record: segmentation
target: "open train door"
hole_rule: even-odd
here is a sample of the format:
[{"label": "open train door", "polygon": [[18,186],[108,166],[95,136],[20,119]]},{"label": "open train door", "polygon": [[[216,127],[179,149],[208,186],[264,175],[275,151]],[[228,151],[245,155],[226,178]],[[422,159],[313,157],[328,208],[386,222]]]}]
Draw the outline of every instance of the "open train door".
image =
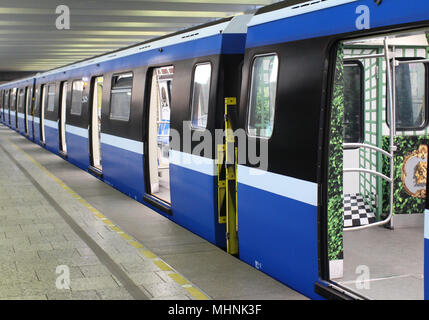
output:
[{"label": "open train door", "polygon": [[171,93],[174,71],[174,66],[166,66],[152,69],[151,77],[150,98],[146,125],[148,141],[147,146],[147,157],[145,158],[146,186],[146,191],[145,200],[168,211],[171,206],[170,187],[169,145],[170,117]]},{"label": "open train door", "polygon": [[[424,34],[406,33],[399,35],[387,34],[383,37],[355,39],[343,42],[337,48],[337,56],[332,88],[332,98],[327,181],[327,225],[328,237],[327,254],[329,262],[328,275],[333,288],[353,299],[428,299],[429,236],[427,186],[427,167],[429,138],[428,125],[428,101],[427,42]],[[360,138],[357,134],[361,129],[364,133]]]}]

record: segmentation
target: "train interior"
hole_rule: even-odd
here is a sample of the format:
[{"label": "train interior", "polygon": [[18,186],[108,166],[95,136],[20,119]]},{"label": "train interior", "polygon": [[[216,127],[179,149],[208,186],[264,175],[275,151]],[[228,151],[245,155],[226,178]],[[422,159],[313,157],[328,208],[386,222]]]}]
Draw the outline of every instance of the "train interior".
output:
[{"label": "train interior", "polygon": [[426,200],[426,187],[428,148],[428,113],[429,35],[426,29],[411,32],[344,41],[338,48],[332,103],[328,173],[328,253],[331,279],[349,292],[373,299],[424,299],[423,269],[424,265],[424,212]]},{"label": "train interior", "polygon": [[167,203],[171,203],[170,190],[169,142],[171,95],[174,71],[174,66],[167,66],[153,69],[151,83],[148,122],[147,126],[148,130],[148,156],[145,161],[148,161],[148,174],[150,194]]}]

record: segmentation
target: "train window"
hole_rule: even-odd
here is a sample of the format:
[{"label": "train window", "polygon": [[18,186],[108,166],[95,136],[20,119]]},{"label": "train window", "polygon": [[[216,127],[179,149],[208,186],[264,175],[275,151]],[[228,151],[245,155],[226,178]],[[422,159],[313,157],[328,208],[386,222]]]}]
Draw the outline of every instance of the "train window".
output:
[{"label": "train window", "polygon": [[209,102],[210,87],[211,73],[211,63],[197,64],[194,71],[193,85],[192,104],[192,127],[198,129],[205,129],[207,125],[208,110]]},{"label": "train window", "polygon": [[114,120],[127,121],[129,120],[130,113],[131,99],[133,77],[133,73],[124,73],[126,74],[114,75],[112,78],[111,100],[110,115],[110,119]]},{"label": "train window", "polygon": [[55,97],[56,85],[54,84],[52,84],[48,86],[47,97],[47,111],[49,112],[53,112],[55,108]]},{"label": "train window", "polygon": [[10,109],[14,111],[16,111],[16,98],[17,100],[16,93],[17,89],[15,88],[13,89],[11,89],[10,105]]},{"label": "train window", "polygon": [[364,66],[358,61],[354,62],[348,62],[344,63],[344,143],[360,143],[363,141],[364,133],[363,115],[364,105]]},{"label": "train window", "polygon": [[278,58],[276,54],[267,54],[269,55],[256,56],[253,62],[250,95],[250,99],[248,119],[247,130],[249,135],[252,136],[264,138],[271,138],[273,131],[276,94],[277,89],[278,67]]},{"label": "train window", "polygon": [[[396,127],[398,131],[411,131],[424,129],[427,123],[427,84],[427,65],[419,62],[415,62],[411,63],[400,63],[396,68],[396,77],[395,81],[396,85]],[[388,125],[390,125],[390,115],[386,107],[386,117]]]},{"label": "train window", "polygon": [[19,89],[18,94],[18,112],[20,113],[24,113],[25,103],[25,89]]},{"label": "train window", "polygon": [[10,94],[9,90],[6,90],[4,94],[4,109],[8,109],[9,107],[9,94]]},{"label": "train window", "polygon": [[73,115],[80,116],[82,112],[82,104],[83,94],[84,82],[82,81],[74,81],[72,87],[72,95],[71,110],[71,114]]}]

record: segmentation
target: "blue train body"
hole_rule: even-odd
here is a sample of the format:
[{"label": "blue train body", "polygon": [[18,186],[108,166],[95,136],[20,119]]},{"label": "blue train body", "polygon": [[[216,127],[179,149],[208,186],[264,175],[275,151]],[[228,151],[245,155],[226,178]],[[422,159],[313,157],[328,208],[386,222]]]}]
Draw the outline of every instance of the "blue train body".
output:
[{"label": "blue train body", "polygon": [[[187,59],[197,59],[210,56],[244,55],[248,50],[315,38],[342,35],[352,36],[366,30],[356,30],[357,6],[368,6],[371,14],[371,29],[383,30],[428,20],[429,2],[424,0],[403,1],[397,0],[385,1],[380,7],[371,0],[331,0],[316,5],[293,9],[289,7],[257,15],[250,20],[248,27],[236,32],[213,32],[209,26],[206,36],[200,35],[197,39],[184,41],[179,37],[163,40],[152,49],[137,50],[127,54],[116,53],[117,57],[94,58],[94,61],[54,70],[22,81],[17,81],[0,86],[0,91],[35,84],[65,81],[71,79],[86,79],[120,70],[131,70],[137,67],[166,66]],[[271,172],[259,172],[244,165],[239,165],[237,174],[238,190],[239,253],[242,260],[311,298],[318,299],[323,298],[314,291],[315,283],[327,284],[320,277],[318,228],[319,182],[305,180]],[[172,215],[167,214],[157,206],[143,201],[146,192],[145,161],[145,143],[101,131],[101,152],[103,161],[102,180],[138,201],[144,203],[165,216],[218,246],[225,247],[225,225],[219,223],[217,215],[217,170],[215,159],[202,158],[198,165],[190,165],[182,159],[195,156],[180,150],[172,150],[170,157],[170,186]],[[67,161],[86,171],[90,165],[90,145],[88,129],[66,124]],[[58,122],[45,119],[45,148],[54,153],[59,154],[59,131]],[[28,138],[36,143],[41,144],[40,116],[29,116]],[[425,246],[425,295],[429,300],[429,236],[426,232]],[[25,135],[24,115],[18,115],[18,131]],[[10,111],[11,129],[16,129],[15,120],[16,112]],[[9,112],[5,111],[2,120],[5,125],[9,125]],[[429,231],[428,218],[425,230]]]}]

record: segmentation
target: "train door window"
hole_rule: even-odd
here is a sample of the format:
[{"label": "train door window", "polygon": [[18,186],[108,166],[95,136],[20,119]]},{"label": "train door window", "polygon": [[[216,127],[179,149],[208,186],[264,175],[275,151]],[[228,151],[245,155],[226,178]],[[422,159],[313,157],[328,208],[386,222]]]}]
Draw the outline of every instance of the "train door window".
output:
[{"label": "train door window", "polygon": [[[401,59],[399,65],[395,67],[396,107],[396,127],[398,131],[414,131],[424,129],[427,123],[428,118],[427,113],[427,64],[419,62],[406,63],[407,59]],[[386,118],[390,126],[390,116],[387,111]]]},{"label": "train door window", "polygon": [[81,116],[82,110],[82,102],[83,96],[84,82],[80,80],[78,81],[74,81],[72,85],[72,94],[71,109],[70,113],[73,115],[77,116]]},{"label": "train door window", "polygon": [[29,132],[29,125],[28,127],[29,121],[29,117],[32,113],[33,103],[33,87],[28,87],[27,90],[27,97],[25,109],[25,132],[27,136]]},{"label": "train door window", "polygon": [[40,141],[43,143],[45,143],[45,128],[44,124],[45,116],[45,111],[47,99],[47,92],[46,85],[44,85],[42,86],[41,97],[42,97],[40,114]]},{"label": "train door window", "polygon": [[167,203],[171,203],[170,190],[169,142],[170,132],[170,119],[171,97],[171,91],[173,82],[174,66],[167,66],[153,69],[151,83],[148,122],[146,126],[148,131],[148,155],[147,168],[149,179],[149,193]]},{"label": "train door window", "polygon": [[53,112],[55,108],[55,97],[56,85],[54,84],[52,84],[48,86],[47,106],[47,111],[49,112]]},{"label": "train door window", "polygon": [[4,111],[3,107],[4,101],[4,92],[2,89],[0,92],[0,108],[1,116],[3,119],[4,115]]},{"label": "train door window", "polygon": [[[31,116],[33,117],[32,126],[32,132],[33,136],[32,137],[34,141],[36,137],[36,130],[35,132],[36,125],[36,121],[39,121],[40,123],[40,107],[41,95],[40,97],[41,88],[35,87],[34,96],[34,102],[33,106],[31,110]],[[38,120],[35,119],[37,118]]]},{"label": "train door window", "polygon": [[67,100],[68,86],[68,82],[66,81],[61,83],[61,96],[60,117],[60,150],[63,154],[67,154],[66,133],[66,116]]},{"label": "train door window", "polygon": [[364,68],[361,62],[357,61],[355,62],[346,62],[344,65],[344,143],[360,143],[363,141],[364,127],[363,123],[364,99]]},{"label": "train door window", "polygon": [[102,169],[102,162],[100,142],[101,136],[101,123],[102,103],[103,83],[104,77],[97,77],[93,79],[92,86],[92,100],[91,123],[90,129],[91,145],[91,165],[97,169],[101,171]]},{"label": "train door window", "polygon": [[16,109],[17,103],[17,89],[15,88],[13,89],[11,89],[11,103],[10,101],[11,107],[11,111],[13,111],[14,119],[12,120],[15,124],[16,127],[17,121],[17,107]]},{"label": "train door window", "polygon": [[25,92],[26,92],[25,88],[22,88],[18,90],[17,113],[17,121],[16,128],[20,127],[19,126],[19,120],[20,116],[24,115],[25,106],[26,100]]},{"label": "train door window", "polygon": [[207,122],[209,102],[210,87],[211,73],[211,63],[203,63],[196,66],[194,70],[193,82],[192,103],[192,127],[196,129],[205,129],[207,126]]},{"label": "train door window", "polygon": [[133,77],[133,73],[123,73],[125,74],[115,75],[112,78],[111,100],[110,113],[110,119],[114,120],[125,121],[129,121],[130,114],[131,100]]},{"label": "train door window", "polygon": [[3,120],[4,123],[4,95],[5,93],[2,89],[0,97],[1,107],[1,114],[2,112],[1,116]]},{"label": "train door window", "polygon": [[8,114],[8,121],[9,125],[11,124],[10,113],[10,91],[8,90],[6,90],[4,96],[4,109],[7,110]]},{"label": "train door window", "polygon": [[250,136],[265,138],[271,138],[273,131],[276,94],[277,89],[278,67],[278,58],[276,54],[268,54],[266,55],[256,56],[253,62],[250,95],[250,100],[248,118],[247,131]]}]

